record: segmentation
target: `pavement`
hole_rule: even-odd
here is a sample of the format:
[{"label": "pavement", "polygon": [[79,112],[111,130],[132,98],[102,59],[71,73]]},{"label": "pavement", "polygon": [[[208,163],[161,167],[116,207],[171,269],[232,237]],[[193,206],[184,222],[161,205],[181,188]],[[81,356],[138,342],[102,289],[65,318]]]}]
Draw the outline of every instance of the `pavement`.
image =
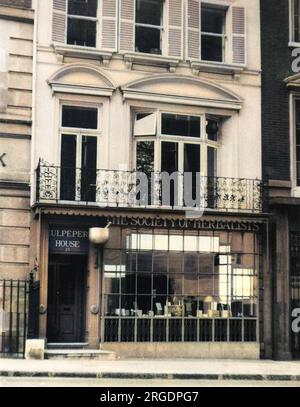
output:
[{"label": "pavement", "polygon": [[0,378],[10,378],[15,377],[24,378],[28,377],[43,378],[74,378],[97,379],[124,379],[129,380],[133,379],[168,380],[178,380],[239,381],[283,381],[300,382],[300,361],[286,361],[288,362],[265,360],[224,360],[202,359],[134,359],[105,361],[101,360],[44,360],[0,359]]}]

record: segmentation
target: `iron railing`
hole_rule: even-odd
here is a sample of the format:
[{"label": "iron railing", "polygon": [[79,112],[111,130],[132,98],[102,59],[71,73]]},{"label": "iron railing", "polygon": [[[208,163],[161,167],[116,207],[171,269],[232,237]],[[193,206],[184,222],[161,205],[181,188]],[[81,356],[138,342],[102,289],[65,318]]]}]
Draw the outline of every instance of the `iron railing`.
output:
[{"label": "iron railing", "polygon": [[25,344],[27,333],[28,303],[29,287],[29,281],[13,280],[0,280],[0,357],[23,357],[25,350]]},{"label": "iron railing", "polygon": [[198,176],[193,178],[191,193],[197,203],[191,205],[187,202],[185,190],[186,181],[185,174],[176,173],[176,176],[167,189],[162,179],[164,174],[158,173],[152,173],[144,176],[147,182],[147,188],[140,189],[140,173],[133,171],[105,170],[103,169],[97,170],[59,167],[46,164],[41,161],[36,171],[36,203],[65,203],[92,204],[104,207],[128,207],[171,208],[211,210],[234,212],[262,213],[266,211],[267,199],[267,189],[265,183],[258,179]]},{"label": "iron railing", "polygon": [[151,318],[117,317],[104,317],[104,328],[103,341],[106,342],[257,342],[257,318],[198,318],[194,317],[172,318],[155,317]]},{"label": "iron railing", "polygon": [[39,285],[39,281],[34,281],[32,273],[29,280],[0,280],[0,357],[15,357],[20,358],[24,357],[25,349],[26,339],[33,339],[39,337]]}]

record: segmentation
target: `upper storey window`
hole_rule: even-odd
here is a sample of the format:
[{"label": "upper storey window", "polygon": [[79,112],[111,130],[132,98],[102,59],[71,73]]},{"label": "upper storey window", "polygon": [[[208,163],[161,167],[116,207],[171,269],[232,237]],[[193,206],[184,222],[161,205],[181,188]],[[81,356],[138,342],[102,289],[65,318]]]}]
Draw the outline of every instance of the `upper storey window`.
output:
[{"label": "upper storey window", "polygon": [[300,0],[291,0],[292,8],[291,6],[292,14],[291,18],[292,22],[292,41],[295,42],[299,43],[300,41]]},{"label": "upper storey window", "polygon": [[97,17],[97,0],[68,0],[68,12],[67,35],[67,42],[68,44],[84,46],[91,47],[96,47]]},{"label": "upper storey window", "polygon": [[136,0],[136,8],[135,31],[135,51],[138,52],[153,54],[162,54],[162,44],[163,22],[163,0]]},{"label": "upper storey window", "polygon": [[220,62],[224,62],[225,48],[225,28],[226,10],[221,8],[211,7],[212,6],[203,5],[201,15],[201,25],[202,29],[201,38],[201,54],[202,60]]}]

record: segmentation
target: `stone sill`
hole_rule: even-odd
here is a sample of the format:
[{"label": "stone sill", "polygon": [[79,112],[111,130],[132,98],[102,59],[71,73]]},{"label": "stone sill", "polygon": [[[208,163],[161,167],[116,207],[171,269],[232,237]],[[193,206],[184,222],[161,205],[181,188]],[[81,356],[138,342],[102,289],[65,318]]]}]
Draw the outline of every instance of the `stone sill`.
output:
[{"label": "stone sill", "polygon": [[100,50],[95,48],[84,47],[78,46],[68,45],[64,45],[52,44],[52,48],[53,47],[56,54],[65,57],[69,57],[82,58],[98,60],[102,61],[104,65],[108,65],[113,53],[109,51]]},{"label": "stone sill", "polygon": [[132,65],[135,63],[139,64],[155,66],[161,66],[167,68],[170,72],[174,73],[176,71],[176,67],[178,66],[180,61],[178,58],[166,57],[165,57],[161,55],[150,54],[136,53],[128,53],[124,54],[124,60],[126,64],[128,69],[132,69]]},{"label": "stone sill", "polygon": [[33,23],[34,19],[34,11],[30,9],[12,7],[10,6],[0,6],[0,19],[4,19],[27,23]]},{"label": "stone sill", "polygon": [[288,47],[291,48],[300,48],[300,43],[291,41],[291,42],[288,43]]},{"label": "stone sill", "polygon": [[190,64],[192,70],[195,75],[198,75],[200,71],[201,72],[219,73],[234,75],[239,75],[244,71],[246,70],[246,66],[238,65],[234,65],[223,63],[206,62],[202,61],[191,61]]}]

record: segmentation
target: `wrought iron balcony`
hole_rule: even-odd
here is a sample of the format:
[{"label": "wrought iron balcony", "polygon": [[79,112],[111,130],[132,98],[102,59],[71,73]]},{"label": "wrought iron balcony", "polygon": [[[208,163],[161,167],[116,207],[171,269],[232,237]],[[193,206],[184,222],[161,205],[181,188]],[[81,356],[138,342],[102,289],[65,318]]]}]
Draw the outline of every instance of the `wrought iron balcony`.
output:
[{"label": "wrought iron balcony", "polygon": [[[176,173],[168,188],[164,182],[162,173],[152,173],[148,175],[133,171],[83,169],[75,168],[64,168],[46,164],[41,161],[36,171],[36,203],[51,203],[87,205],[103,207],[108,207],[168,209],[170,208],[188,210],[198,209],[242,213],[261,213],[265,211],[267,201],[266,193],[267,189],[262,181],[257,179],[214,177],[209,177],[196,174],[191,175],[191,185],[188,191],[185,174]],[[141,188],[141,183],[146,180],[147,184],[146,188]],[[192,205],[186,197],[195,197]]]}]

